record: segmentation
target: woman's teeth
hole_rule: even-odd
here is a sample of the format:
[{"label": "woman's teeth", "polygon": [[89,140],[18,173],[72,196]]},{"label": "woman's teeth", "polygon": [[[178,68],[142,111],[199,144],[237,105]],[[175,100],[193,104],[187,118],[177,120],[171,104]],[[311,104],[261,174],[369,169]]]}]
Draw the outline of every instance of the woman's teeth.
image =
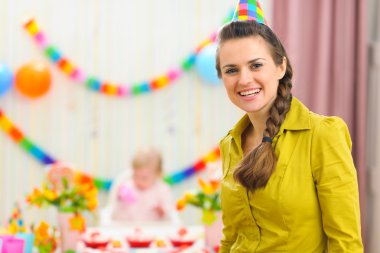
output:
[{"label": "woman's teeth", "polygon": [[244,96],[257,95],[261,90],[262,89],[254,89],[252,90],[241,92],[238,93],[242,96]]}]

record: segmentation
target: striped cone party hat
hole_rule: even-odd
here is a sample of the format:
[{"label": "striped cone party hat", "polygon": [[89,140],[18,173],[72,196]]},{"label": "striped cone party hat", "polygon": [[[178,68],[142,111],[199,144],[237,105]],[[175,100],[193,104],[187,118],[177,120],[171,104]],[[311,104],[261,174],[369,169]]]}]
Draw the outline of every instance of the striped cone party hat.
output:
[{"label": "striped cone party hat", "polygon": [[235,13],[233,20],[254,20],[259,23],[267,25],[267,23],[264,17],[262,9],[259,3],[259,1],[255,0],[240,0]]}]

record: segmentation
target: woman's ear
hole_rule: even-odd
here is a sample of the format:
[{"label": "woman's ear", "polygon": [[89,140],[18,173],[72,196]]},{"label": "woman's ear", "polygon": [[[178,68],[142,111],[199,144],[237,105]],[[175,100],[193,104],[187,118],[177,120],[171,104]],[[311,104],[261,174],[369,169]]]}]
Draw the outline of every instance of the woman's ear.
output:
[{"label": "woman's ear", "polygon": [[281,80],[284,76],[286,72],[287,62],[287,58],[284,56],[282,60],[282,62],[279,66],[279,73],[278,80]]}]

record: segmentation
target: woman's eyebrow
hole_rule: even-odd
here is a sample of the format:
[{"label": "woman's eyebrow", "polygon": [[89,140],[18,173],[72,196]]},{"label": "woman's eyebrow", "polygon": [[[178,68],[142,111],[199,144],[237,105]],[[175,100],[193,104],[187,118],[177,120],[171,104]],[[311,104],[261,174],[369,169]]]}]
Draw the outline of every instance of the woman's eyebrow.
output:
[{"label": "woman's eyebrow", "polygon": [[[259,60],[264,60],[265,62],[265,59],[263,58],[257,58],[253,59],[249,61],[248,60],[248,64],[250,64],[254,63]],[[222,69],[225,68],[230,67],[234,67],[237,65],[233,64],[227,64],[223,66]]]}]

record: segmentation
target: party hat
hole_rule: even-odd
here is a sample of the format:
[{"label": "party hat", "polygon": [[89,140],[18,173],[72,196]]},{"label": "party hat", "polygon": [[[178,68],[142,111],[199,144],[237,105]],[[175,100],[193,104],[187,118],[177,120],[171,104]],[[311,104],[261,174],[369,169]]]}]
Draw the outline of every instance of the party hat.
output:
[{"label": "party hat", "polygon": [[264,17],[262,9],[258,1],[256,0],[239,0],[239,3],[236,10],[233,20],[254,20],[259,23],[268,25]]},{"label": "party hat", "polygon": [[18,203],[15,203],[15,206],[13,212],[11,216],[8,220],[9,224],[8,227],[8,231],[9,233],[14,234],[22,232],[26,232],[26,228],[24,224],[22,213],[20,206]]}]

